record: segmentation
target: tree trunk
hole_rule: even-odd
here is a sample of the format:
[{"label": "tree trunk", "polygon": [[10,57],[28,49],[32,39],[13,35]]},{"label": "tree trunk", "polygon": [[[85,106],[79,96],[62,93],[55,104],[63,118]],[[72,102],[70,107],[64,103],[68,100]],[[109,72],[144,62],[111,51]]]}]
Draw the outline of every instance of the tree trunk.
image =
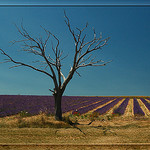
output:
[{"label": "tree trunk", "polygon": [[61,106],[62,94],[60,93],[58,93],[54,95],[55,103],[55,119],[59,121],[62,121],[62,111]]}]

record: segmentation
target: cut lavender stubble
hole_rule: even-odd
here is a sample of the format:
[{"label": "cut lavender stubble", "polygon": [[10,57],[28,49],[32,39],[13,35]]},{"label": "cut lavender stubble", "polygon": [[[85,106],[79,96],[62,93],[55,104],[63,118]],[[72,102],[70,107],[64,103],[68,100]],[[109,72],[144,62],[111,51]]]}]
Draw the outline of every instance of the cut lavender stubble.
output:
[{"label": "cut lavender stubble", "polygon": [[[95,109],[95,108],[100,106],[108,102],[113,100],[115,98],[106,97],[108,98],[106,98],[99,102],[92,104],[90,104],[85,107],[78,109],[77,112],[81,114],[87,113],[87,112],[92,110]],[[76,111],[71,112],[73,113]]]},{"label": "cut lavender stubble", "polygon": [[136,98],[133,99],[133,103],[134,107],[133,105],[134,115],[140,115],[144,116],[145,114],[141,108]]},{"label": "cut lavender stubble", "polygon": [[127,106],[130,98],[126,98],[117,109],[116,109],[112,112],[115,114],[123,115],[125,112]]},{"label": "cut lavender stubble", "polygon": [[100,108],[93,112],[96,112],[100,114],[103,114],[110,110],[110,109],[116,105],[119,101],[123,99],[122,97],[120,98],[118,98],[110,103]]},{"label": "cut lavender stubble", "polygon": [[148,109],[150,112],[150,103],[147,102],[144,98],[140,98],[141,100]]}]

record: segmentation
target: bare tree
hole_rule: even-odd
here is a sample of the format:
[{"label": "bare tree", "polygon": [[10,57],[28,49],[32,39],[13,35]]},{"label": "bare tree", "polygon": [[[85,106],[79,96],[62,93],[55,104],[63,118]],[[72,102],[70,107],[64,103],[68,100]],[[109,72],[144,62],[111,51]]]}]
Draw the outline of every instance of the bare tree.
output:
[{"label": "bare tree", "polygon": [[[92,40],[86,41],[86,36],[87,36],[84,32],[87,27],[88,27],[88,22],[83,29],[75,28],[75,30],[72,29],[69,19],[64,11],[65,22],[72,36],[75,43],[73,63],[67,77],[66,78],[62,72],[62,62],[66,57],[65,55],[63,58],[63,53],[64,52],[59,49],[60,40],[52,33],[41,26],[46,34],[46,38],[44,41],[42,37],[38,38],[33,38],[21,24],[21,27],[16,26],[18,31],[23,38],[23,40],[17,41],[13,41],[13,44],[18,42],[23,44],[22,50],[39,56],[42,58],[39,60],[35,62],[37,63],[41,63],[46,67],[42,69],[38,67],[38,68],[33,65],[32,65],[18,61],[15,60],[2,49],[0,49],[1,53],[7,57],[6,61],[3,63],[10,62],[16,64],[10,68],[21,66],[25,66],[42,73],[46,74],[52,80],[54,84],[54,88],[53,89],[49,89],[53,94],[55,102],[55,119],[58,120],[62,120],[62,113],[61,104],[62,96],[65,90],[67,85],[72,78],[75,73],[77,73],[80,77],[80,75],[77,71],[79,68],[91,66],[104,66],[111,61],[105,62],[100,59],[101,60],[97,60],[95,59],[97,58],[93,57],[93,52],[101,49],[106,45],[109,38],[103,39],[101,34],[97,37],[95,30],[94,28],[93,31],[93,36]],[[50,38],[53,38],[56,42],[56,46],[54,47],[52,42],[51,45],[51,50],[53,51],[54,55],[48,55],[46,51],[47,49],[47,45],[49,41]]]}]

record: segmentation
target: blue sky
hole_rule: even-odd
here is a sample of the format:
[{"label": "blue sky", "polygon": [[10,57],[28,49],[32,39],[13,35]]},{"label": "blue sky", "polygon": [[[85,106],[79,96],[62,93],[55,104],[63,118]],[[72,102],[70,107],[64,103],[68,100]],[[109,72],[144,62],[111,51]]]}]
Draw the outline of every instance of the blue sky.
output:
[{"label": "blue sky", "polygon": [[[110,36],[111,38],[109,41],[107,46],[100,51],[95,53],[97,57],[105,61],[114,60],[104,67],[94,67],[82,68],[78,70],[82,77],[80,77],[76,74],[69,84],[64,94],[69,95],[105,96],[116,95],[141,95],[150,96],[150,58],[149,60],[150,52],[150,41],[149,43],[150,35],[150,7],[106,7],[102,6],[96,7],[43,7],[0,7],[0,17],[1,21],[0,36],[1,41],[0,43],[0,47],[7,52],[17,60],[21,60],[25,62],[29,62],[37,56],[29,55],[17,51],[20,50],[20,45],[15,45],[10,47],[10,41],[20,39],[20,36],[15,27],[14,22],[19,26],[22,20],[25,27],[35,37],[40,34],[44,36],[43,32],[39,25],[42,25],[56,35],[60,41],[60,47],[65,53],[70,55],[64,62],[64,68],[63,70],[66,77],[72,63],[71,58],[73,54],[74,46],[73,40],[65,24],[63,12],[65,8],[67,14],[70,19],[72,27],[76,27],[82,28],[88,21],[89,25],[87,31],[86,30],[87,35],[92,36],[92,27],[96,29],[97,34],[101,32],[104,38]],[[11,94],[15,95],[18,94],[25,95],[23,94],[32,95],[51,95],[48,89],[53,87],[53,83],[48,77],[43,74],[27,68],[21,67],[9,69],[13,64],[9,63],[7,64],[0,64],[0,94]],[[0,63],[6,58],[0,54]]]},{"label": "blue sky", "polygon": [[72,1],[68,0],[41,0],[43,1],[39,0],[22,0],[24,1],[16,0],[0,0],[0,4],[11,4],[9,5],[15,4],[19,5],[19,4],[23,5],[21,4],[27,4],[29,5],[34,4],[38,4],[42,5],[43,3],[43,5],[47,4],[54,5],[52,4],[57,5],[63,5],[63,4],[67,5],[72,4],[70,5],[77,4],[75,5],[80,5],[84,4],[83,5],[93,4],[100,5],[98,4],[103,5],[103,4],[106,5],[113,4],[117,5],[120,4],[118,5],[122,4],[133,5],[131,4],[141,5],[150,4],[149,0],[106,0],[108,1],[104,0],[70,0]]}]

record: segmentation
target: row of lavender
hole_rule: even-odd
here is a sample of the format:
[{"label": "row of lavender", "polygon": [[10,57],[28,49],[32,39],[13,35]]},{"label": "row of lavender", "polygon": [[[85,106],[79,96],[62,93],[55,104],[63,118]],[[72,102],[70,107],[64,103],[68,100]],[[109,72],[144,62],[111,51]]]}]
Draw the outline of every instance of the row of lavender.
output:
[{"label": "row of lavender", "polygon": [[[124,114],[127,106],[130,99],[129,97],[124,100],[122,99],[125,99],[121,97],[119,98],[111,97],[107,98],[109,97],[106,98],[101,100],[101,101],[94,103],[88,104],[90,105],[85,106],[73,111],[72,113],[74,114],[76,112],[80,114],[83,114],[88,112],[94,109],[96,110],[92,112],[95,112],[101,115],[101,114],[105,114],[106,113],[117,104],[122,100],[124,101],[119,105],[119,107],[113,111],[113,114],[117,114],[122,115]],[[133,98],[133,107],[134,115],[145,115],[145,114],[141,108],[136,98]],[[150,112],[150,105],[144,98],[140,98],[143,103],[147,108]],[[107,105],[101,106],[104,104],[105,104]],[[101,108],[96,108],[99,107]],[[105,103],[109,103],[107,104]]]},{"label": "row of lavender", "polygon": [[134,114],[137,115],[145,115],[145,114],[141,108],[136,98],[132,99],[134,100],[134,107],[133,111],[134,109]]},{"label": "row of lavender", "polygon": [[[22,111],[25,111],[33,115],[39,114],[40,111],[49,113],[50,114],[54,114],[54,100],[53,96],[38,96],[20,95],[1,95],[0,98],[0,117],[3,117],[12,115],[17,114]],[[78,109],[79,108],[84,106],[89,105],[95,102],[98,102],[104,99],[104,97],[89,97],[71,96],[63,96],[62,101],[62,111],[63,113]]]},{"label": "row of lavender", "polygon": [[130,98],[126,98],[117,109],[116,109],[112,112],[115,114],[123,115],[128,104]]},{"label": "row of lavender", "polygon": [[[139,115],[144,116],[145,114],[141,107],[140,106],[137,100],[137,98],[133,98],[133,107],[134,115]],[[122,103],[117,109],[115,109],[113,113],[116,114],[118,114],[123,115],[128,104],[130,98],[126,98]],[[140,99],[150,112],[150,103],[146,100],[150,100],[149,99],[145,100],[144,98],[140,98]]]},{"label": "row of lavender", "polygon": [[40,111],[40,110],[43,111],[47,109],[51,112],[53,112],[53,107],[54,105],[53,98],[48,96],[36,96],[20,95],[1,95],[0,98],[0,116],[2,117],[16,114],[22,111],[24,111],[28,112],[33,115]]},{"label": "row of lavender", "polygon": [[[0,117],[17,114],[18,113],[22,111],[26,111],[31,114],[34,115],[38,114],[40,111],[45,112],[52,114],[54,114],[54,100],[52,96],[37,96],[19,95],[15,95],[17,96],[11,95],[1,95],[0,98]],[[105,113],[116,105],[119,101],[123,99],[122,97],[116,98],[118,97],[90,97],[70,96],[63,96],[62,101],[62,111],[63,113],[67,112],[72,111],[72,113],[76,112],[76,111],[82,114],[86,113],[94,109],[96,109],[94,112],[98,112],[99,114],[103,114]],[[114,110],[113,114],[120,114],[120,115],[124,114],[126,108],[128,104],[130,98],[126,98],[118,108]],[[135,114],[145,115],[138,102],[136,98],[133,99],[134,104],[133,109]],[[149,104],[150,99],[139,98],[141,99],[141,100],[144,104],[149,110],[150,112],[150,102]],[[105,105],[97,110],[96,108],[103,105]]]},{"label": "row of lavender", "polygon": [[[73,111],[72,113],[74,114],[76,111],[81,114],[87,113],[88,112],[94,109],[95,109],[95,108],[107,103],[108,102],[112,101],[112,100],[116,98],[113,97],[109,97],[105,98],[98,102],[97,103],[93,103],[90,105],[85,106],[81,108],[77,108],[79,109]],[[106,105],[107,107],[109,106],[107,105]],[[115,101],[116,101],[116,100],[115,99]],[[107,108],[106,107],[106,109],[107,109]]]}]

